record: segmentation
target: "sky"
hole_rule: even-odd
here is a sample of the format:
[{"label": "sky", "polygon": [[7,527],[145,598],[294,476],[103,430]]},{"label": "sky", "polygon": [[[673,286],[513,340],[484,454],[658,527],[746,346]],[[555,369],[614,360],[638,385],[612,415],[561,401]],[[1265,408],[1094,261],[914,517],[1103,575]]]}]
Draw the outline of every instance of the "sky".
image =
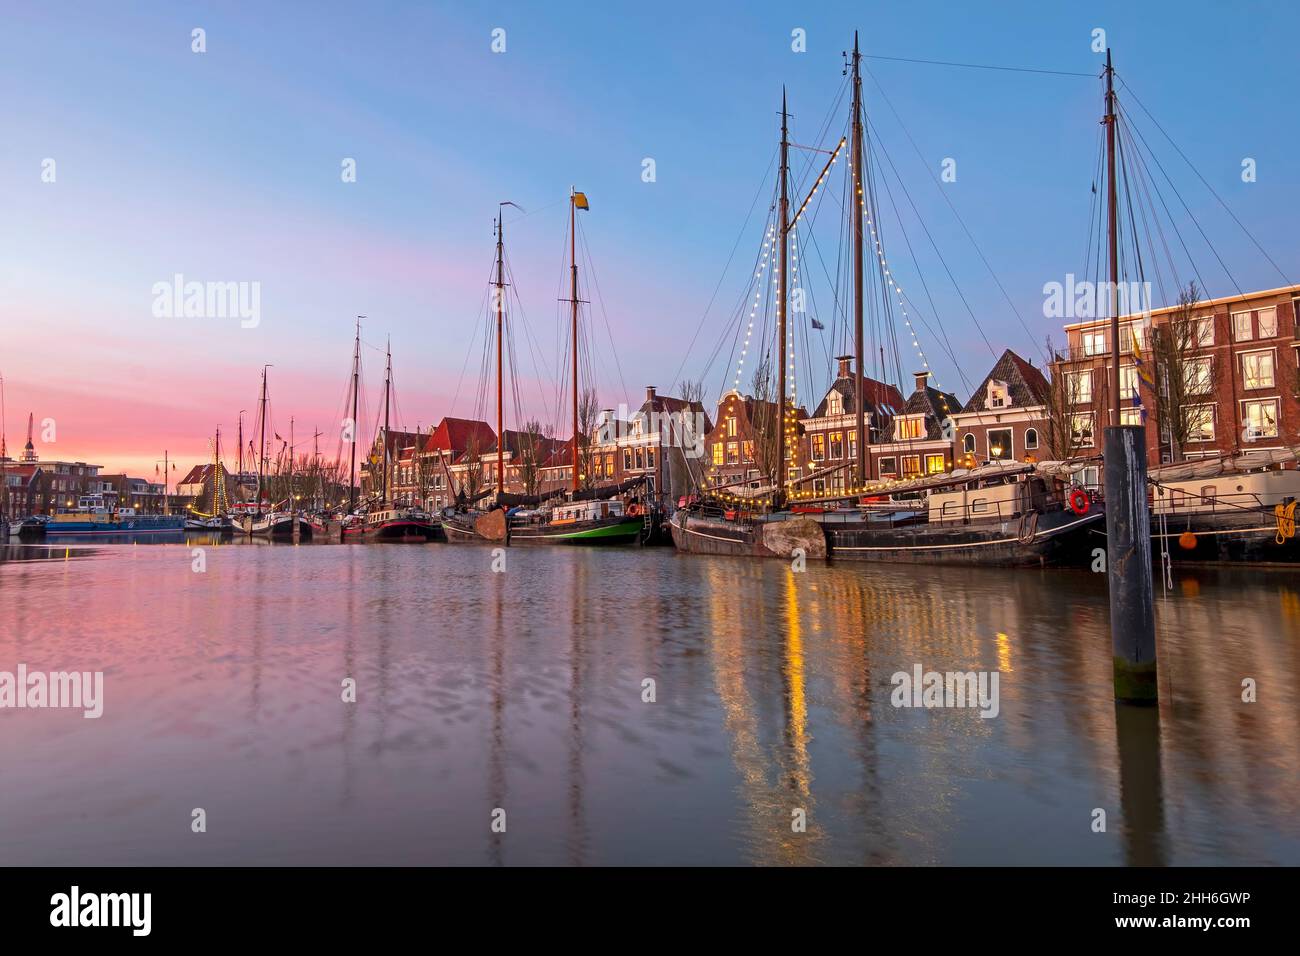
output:
[{"label": "sky", "polygon": [[[1290,3],[872,3],[566,3],[539,3],[84,3],[7,5],[0,41],[0,355],[10,452],[22,446],[28,413],[36,417],[38,454],[151,476],[164,451],[183,468],[208,458],[208,438],[218,426],[231,456],[240,409],[252,426],[262,366],[267,364],[274,430],[287,438],[291,416],[299,450],[336,451],[357,315],[364,314],[365,430],[382,402],[383,346],[392,342],[399,425],[428,428],[445,414],[475,414],[497,203],[510,199],[506,223],[522,413],[546,419],[555,408],[569,188],[583,189],[592,203],[581,224],[594,382],[604,406],[639,405],[647,384],[668,392],[680,378],[702,378],[710,398],[728,384],[736,357],[730,334],[761,239],[784,84],[796,143],[830,148],[838,134],[813,142],[843,83],[841,53],[861,30],[865,105],[875,139],[905,187],[889,267],[906,290],[928,289],[915,349],[900,327],[905,374],[926,356],[940,384],[964,397],[1006,346],[1034,359],[1062,321],[1044,316],[1044,284],[1084,271],[1102,93],[1092,31],[1105,30],[1128,109],[1136,96],[1286,275],[1300,246],[1298,126],[1292,121],[1299,11]],[[1203,244],[1192,254],[1212,295],[1285,284],[1184,162],[1150,125],[1145,128],[1171,181],[1171,218],[1194,239],[1193,216],[1228,269]],[[158,314],[156,284],[188,281],[256,283],[261,301],[256,324],[233,317]],[[799,393],[814,402],[831,369],[808,355]],[[1052,70],[1081,76],[950,67],[886,57]],[[955,161],[956,181],[939,182],[945,158]],[[833,259],[836,230],[827,226],[822,246]],[[1254,160],[1255,181],[1242,181],[1243,159]],[[195,28],[204,30],[205,52],[193,52]],[[343,181],[346,159],[355,160],[355,182]],[[494,30],[504,30],[504,52],[493,51]]]}]

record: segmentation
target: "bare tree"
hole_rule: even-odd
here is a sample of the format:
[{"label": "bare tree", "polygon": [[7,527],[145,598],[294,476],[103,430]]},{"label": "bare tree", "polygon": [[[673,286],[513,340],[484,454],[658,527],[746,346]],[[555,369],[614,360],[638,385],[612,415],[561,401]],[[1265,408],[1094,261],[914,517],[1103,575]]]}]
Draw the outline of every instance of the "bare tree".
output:
[{"label": "bare tree", "polygon": [[753,412],[750,424],[753,437],[755,465],[769,483],[778,484],[783,464],[778,460],[780,445],[780,430],[783,426],[782,417],[776,400],[771,356],[765,356],[756,367],[752,380]]},{"label": "bare tree", "polygon": [[[1151,352],[1150,358],[1157,386],[1158,418],[1169,443],[1171,460],[1180,461],[1185,459],[1189,443],[1203,433],[1213,431],[1215,406],[1221,371],[1209,347],[1213,336],[1203,336],[1203,322],[1214,320],[1195,316],[1200,294],[1194,280],[1180,294],[1178,304],[1168,321],[1152,329]],[[1235,416],[1225,425],[1234,426]]]},{"label": "bare tree", "polygon": [[482,451],[478,434],[470,434],[466,444],[465,459],[466,466],[460,489],[471,501],[475,499],[483,489],[484,481]]},{"label": "bare tree", "polygon": [[597,394],[592,388],[583,391],[579,399],[578,418],[579,434],[573,437],[579,448],[580,474],[580,488],[590,489],[596,486],[596,471],[597,467],[594,435],[600,410]]},{"label": "bare tree", "polygon": [[[1091,395],[1082,388],[1083,372],[1095,376],[1096,369],[1080,369],[1068,370],[1059,362],[1052,372],[1045,404],[1047,427],[1046,443],[1049,455],[1056,460],[1065,460],[1073,457],[1095,440],[1095,416],[1090,430],[1081,419],[1088,414],[1077,411],[1082,403],[1091,400]],[[1050,336],[1047,341],[1048,355],[1054,355]]]},{"label": "bare tree", "polygon": [[539,486],[541,457],[543,445],[543,430],[541,424],[535,419],[528,419],[520,435],[520,460],[519,473],[524,495],[537,495]]}]

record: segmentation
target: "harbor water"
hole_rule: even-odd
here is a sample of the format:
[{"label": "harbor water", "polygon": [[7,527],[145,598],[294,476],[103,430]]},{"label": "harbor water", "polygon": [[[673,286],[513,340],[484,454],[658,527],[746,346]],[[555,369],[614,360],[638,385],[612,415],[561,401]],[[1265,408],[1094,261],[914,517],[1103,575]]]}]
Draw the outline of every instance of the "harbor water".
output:
[{"label": "harbor water", "polygon": [[[103,716],[88,719],[75,709],[0,708],[0,856],[13,864],[1292,864],[1300,860],[1300,572],[1256,569],[1178,570],[1172,591],[1157,590],[1161,702],[1157,709],[1114,705],[1104,574],[821,564],[686,556],[666,548],[607,549],[235,544],[184,544],[8,547],[0,560],[0,671],[103,671]],[[997,715],[970,707],[895,707],[895,675],[921,670],[998,673]]]}]

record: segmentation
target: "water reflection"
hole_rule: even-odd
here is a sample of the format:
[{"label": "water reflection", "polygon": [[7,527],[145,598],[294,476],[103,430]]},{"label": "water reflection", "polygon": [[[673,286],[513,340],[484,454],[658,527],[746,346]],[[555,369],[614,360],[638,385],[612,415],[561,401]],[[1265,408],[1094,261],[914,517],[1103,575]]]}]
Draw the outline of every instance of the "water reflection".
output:
[{"label": "water reflection", "polygon": [[[1117,709],[1112,701],[1108,623],[1101,575],[818,565],[798,574],[783,563],[685,557],[668,550],[509,550],[507,571],[494,574],[491,548],[214,547],[197,574],[186,546],[95,548],[78,561],[16,560],[0,564],[0,667],[105,669],[106,715],[95,722],[61,712],[0,710],[0,838],[12,863],[753,863],[760,864],[1021,863],[1300,863],[1297,793],[1300,576],[1288,572],[1187,571],[1160,603],[1161,707]],[[1000,715],[891,707],[891,675],[919,664],[926,670],[1000,670]],[[211,840],[183,841],[193,806],[208,809]],[[1107,810],[1107,833],[1092,833],[1093,809]],[[1259,702],[1242,703],[1243,679],[1257,682]],[[356,703],[342,700],[343,679],[356,680]],[[491,827],[496,808],[506,811],[505,833]],[[655,680],[655,701],[642,700],[644,679]]]}]

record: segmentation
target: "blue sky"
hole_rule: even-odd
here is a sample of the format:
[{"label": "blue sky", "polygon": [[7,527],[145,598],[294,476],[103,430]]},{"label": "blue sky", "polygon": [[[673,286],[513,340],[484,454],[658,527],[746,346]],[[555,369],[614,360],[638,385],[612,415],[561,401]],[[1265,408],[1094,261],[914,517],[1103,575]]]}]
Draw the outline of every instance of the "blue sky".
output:
[{"label": "blue sky", "polygon": [[[479,353],[471,344],[491,263],[495,204],[509,198],[529,212],[507,227],[516,288],[539,353],[554,368],[568,188],[575,184],[592,198],[582,224],[620,356],[613,363],[598,311],[596,376],[603,404],[636,401],[644,384],[669,388],[679,367],[697,377],[704,357],[684,354],[703,317],[702,343],[715,341],[750,276],[728,258],[773,151],[782,83],[788,87],[796,138],[811,137],[840,87],[841,53],[859,28],[865,54],[1097,73],[1090,31],[1105,28],[1121,76],[1285,271],[1296,261],[1299,182],[1293,110],[1300,14],[1287,4],[1140,3],[818,4],[815,11],[767,2],[651,5],[550,3],[52,4],[11,7],[0,42],[0,219],[0,370],[7,382],[10,443],[28,410],[59,420],[59,454],[143,468],[163,448],[202,459],[206,434],[254,403],[259,366],[271,362],[277,424],[331,430],[342,400],[355,314],[367,314],[366,341],[378,347],[391,334],[405,425],[472,410]],[[1060,323],[1043,318],[1043,284],[1083,270],[1101,85],[1092,78],[986,71],[870,59],[864,87],[870,118],[990,343],[1032,356]],[[256,330],[227,319],[161,319],[150,314],[151,285],[172,277],[261,282],[262,318]],[[918,248],[918,261],[965,374],[924,334],[921,343],[946,388],[981,379],[993,359],[939,263]],[[1166,143],[1160,158],[1243,289],[1283,284]],[[1022,316],[1018,320],[947,207],[943,188]],[[1193,252],[1214,295],[1233,291],[1205,247]],[[891,265],[905,288],[917,288],[916,268],[891,247]],[[554,388],[528,382],[523,401],[554,402]],[[757,219],[736,254],[742,264],[762,239]],[[383,359],[367,348],[371,408]],[[957,160],[957,182],[933,184],[945,157]],[[881,98],[881,88],[903,118],[923,163]],[[357,183],[340,181],[342,158],[357,159]],[[706,391],[715,396],[728,374],[715,363]],[[191,53],[192,28],[206,30],[207,53]],[[57,182],[41,183],[42,159],[57,160]],[[1257,161],[1257,182],[1241,182],[1242,158]],[[506,30],[506,53],[491,52],[491,30]],[[791,52],[793,29],[806,30],[807,52]],[[643,158],[656,160],[656,182],[641,181]]]}]

